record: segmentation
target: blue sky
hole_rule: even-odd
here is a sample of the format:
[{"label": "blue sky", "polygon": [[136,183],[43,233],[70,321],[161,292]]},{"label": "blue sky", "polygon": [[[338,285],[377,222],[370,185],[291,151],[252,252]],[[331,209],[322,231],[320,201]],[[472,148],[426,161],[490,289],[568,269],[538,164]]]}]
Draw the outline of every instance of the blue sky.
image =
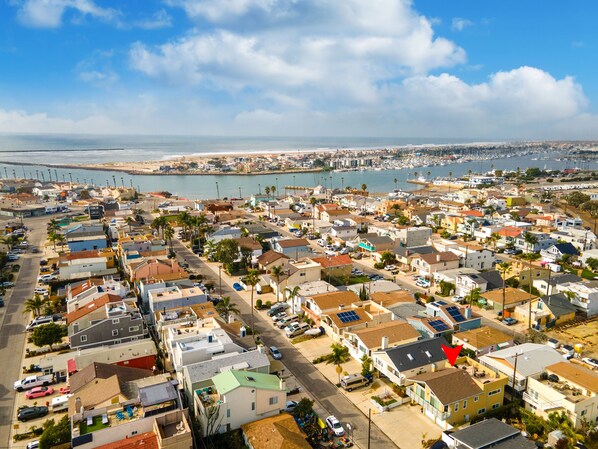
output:
[{"label": "blue sky", "polygon": [[0,0],[0,132],[39,133],[260,135],[455,137],[490,139],[598,139],[597,35],[593,32],[598,3],[591,0],[564,2],[553,0],[424,1],[392,0],[137,0],[125,1],[75,0]]}]

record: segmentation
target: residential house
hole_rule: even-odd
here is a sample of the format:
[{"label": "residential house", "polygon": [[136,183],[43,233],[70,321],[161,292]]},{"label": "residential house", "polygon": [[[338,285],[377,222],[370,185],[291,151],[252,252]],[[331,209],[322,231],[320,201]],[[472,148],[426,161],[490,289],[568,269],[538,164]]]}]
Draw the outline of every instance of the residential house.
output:
[{"label": "residential house", "polygon": [[[339,290],[338,288],[323,280],[319,280],[315,281],[307,282],[294,285],[290,283],[285,290],[286,301],[290,306],[291,313],[302,313],[304,304],[306,303],[306,298],[317,295],[326,293],[335,292]],[[295,287],[299,287],[297,294],[292,300],[289,296],[288,290],[293,290]]]},{"label": "residential house", "polygon": [[463,348],[474,352],[476,357],[498,350],[513,346],[514,344],[514,337],[503,332],[494,327],[488,326],[483,326],[478,328],[459,332],[452,335],[452,342],[453,346],[463,345]]},{"label": "residential house", "polygon": [[405,271],[410,271],[413,258],[418,255],[429,254],[434,254],[440,252],[432,246],[421,246],[408,248],[401,246],[394,249],[394,253],[396,258],[396,264],[400,270]]},{"label": "residential house", "polygon": [[461,240],[456,240],[454,241],[442,239],[433,243],[434,247],[440,251],[450,251],[459,257],[461,266],[468,268],[473,268],[479,270],[486,270],[492,268],[495,260],[494,253],[475,242],[465,242]]},{"label": "residential house", "polygon": [[118,269],[116,266],[116,254],[109,248],[105,248],[100,250],[92,250],[72,252],[59,256],[57,264],[59,272],[59,278],[63,280],[84,278],[88,278],[94,276],[103,276],[117,273]]},{"label": "residential house", "polygon": [[545,367],[545,374],[537,378],[529,379],[527,390],[522,394],[526,409],[542,418],[548,419],[548,414],[564,412],[576,428],[581,427],[584,422],[595,422],[598,417],[598,374],[592,370],[579,364],[561,361]]},{"label": "residential house", "polygon": [[309,246],[309,242],[305,239],[283,239],[274,241],[272,245],[272,249],[277,252],[281,253],[287,256],[296,260],[303,257],[309,257],[311,254],[311,250]]},{"label": "residential house", "polygon": [[117,280],[110,276],[102,278],[91,278],[84,281],[73,283],[67,285],[64,293],[66,297],[67,312],[71,312],[76,309],[81,308],[85,306],[95,299],[108,293],[112,295],[124,298],[129,294],[130,290],[128,282]]},{"label": "residential house", "polygon": [[517,239],[521,237],[524,233],[524,229],[520,227],[510,226],[506,226],[496,232],[501,238],[497,246],[501,247],[515,245]]},{"label": "residential house", "polygon": [[446,361],[446,356],[441,347],[442,344],[448,345],[444,338],[433,338],[431,339],[426,339],[382,350],[374,351],[372,357],[374,366],[380,373],[388,378],[392,382],[398,385],[406,385],[412,382],[410,379],[417,375],[429,372],[436,371],[439,366]]},{"label": "residential house", "polygon": [[429,317],[440,318],[450,325],[453,330],[466,330],[479,328],[481,323],[481,316],[473,315],[472,312],[471,307],[461,307],[452,303],[448,303],[442,300],[439,300],[426,304],[426,313]]},{"label": "residential house", "polygon": [[107,239],[102,225],[97,225],[79,224],[67,230],[64,233],[69,249],[72,252],[92,250],[102,249],[107,247]]},{"label": "residential house", "polygon": [[319,264],[322,270],[322,278],[326,279],[332,277],[339,279],[342,279],[347,276],[351,276],[352,266],[352,260],[349,255],[337,255],[335,256],[313,257],[310,260]]},{"label": "residential house", "polygon": [[193,403],[193,395],[196,390],[207,387],[212,386],[212,378],[220,373],[233,369],[242,369],[249,372],[257,372],[269,375],[271,363],[262,345],[257,349],[244,352],[233,352],[219,355],[207,360],[182,366],[182,375],[184,390],[189,404]]},{"label": "residential house", "polygon": [[353,226],[332,226],[328,232],[328,235],[333,239],[343,242],[352,240],[357,237],[358,232],[357,227]]},{"label": "residential house", "polygon": [[397,346],[414,342],[420,339],[421,335],[409,324],[403,321],[394,320],[381,323],[366,328],[348,331],[344,332],[343,344],[349,349],[349,352],[354,359],[360,361],[364,355],[371,357],[374,351],[385,350]]},{"label": "residential house", "polygon": [[188,279],[189,276],[185,270],[180,266],[175,258],[165,260],[151,258],[153,259],[146,259],[129,263],[125,268],[132,282],[137,282],[143,280],[161,280],[165,281],[169,280]]},{"label": "residential house", "polygon": [[281,266],[286,267],[290,258],[290,257],[282,253],[271,250],[269,250],[257,258],[257,263],[259,268],[267,273],[271,271],[274,266]]},{"label": "residential house", "polygon": [[414,401],[423,407],[424,414],[434,421],[440,428],[447,429],[468,422],[502,406],[504,398],[504,391],[508,380],[506,376],[492,370],[469,358],[463,357],[456,361],[455,366],[415,375],[407,379],[413,383],[407,387],[407,394]]},{"label": "residential house", "polygon": [[251,263],[257,263],[258,259],[263,253],[262,245],[253,238],[249,237],[242,237],[234,239],[239,247],[239,256],[242,257],[243,251],[247,251],[250,255]]},{"label": "residential house", "polygon": [[293,416],[287,413],[283,413],[279,415],[261,419],[241,426],[244,442],[249,449],[311,449],[312,447],[307,440],[307,436],[298,425]]},{"label": "residential house", "polygon": [[583,252],[594,249],[596,245],[596,235],[591,230],[581,229],[569,229],[565,230],[561,230],[552,232],[551,237],[555,238],[559,241],[565,243],[570,243],[577,248],[578,251]]},{"label": "residential house", "polygon": [[[76,310],[66,315],[66,320],[68,327],[68,335],[71,348],[88,348],[105,345],[113,345],[145,338],[149,333],[141,314],[134,301],[122,301],[120,297],[112,297],[108,294],[104,297],[100,297],[85,307]],[[111,300],[117,298],[116,302]]]},{"label": "residential house", "polygon": [[393,233],[394,240],[401,246],[409,248],[414,247],[419,247],[427,245],[428,241],[432,235],[432,229],[428,227],[423,226],[421,227],[398,227]]},{"label": "residential house", "polygon": [[505,423],[495,418],[489,418],[456,431],[444,432],[441,439],[447,444],[449,449],[459,449],[463,448],[472,449],[534,449],[537,447],[534,442],[525,438],[522,434],[520,430]]},{"label": "residential house", "polygon": [[353,242],[353,246],[357,246],[360,250],[371,253],[378,252],[380,253],[386,251],[393,251],[396,246],[398,246],[390,237],[386,236],[380,236],[376,234],[369,233],[358,236]]},{"label": "residential house", "polygon": [[[542,373],[545,372],[547,366],[564,361],[564,356],[560,353],[547,345],[531,343],[524,343],[524,344],[513,346],[483,355],[479,359],[482,364],[487,367],[503,374],[509,377],[508,386],[514,385],[514,389],[518,392],[525,391],[529,379],[539,379]],[[512,379],[515,374],[515,380]]]},{"label": "residential house", "polygon": [[369,301],[365,301],[358,303],[353,303],[347,306],[338,308],[338,309],[321,313],[320,326],[324,328],[325,332],[335,341],[341,341],[346,333],[384,323],[392,320],[393,315],[388,309],[376,303]]},{"label": "residential house", "polygon": [[437,253],[417,255],[412,260],[412,270],[417,272],[423,276],[433,276],[435,273],[458,268],[460,259],[457,255],[449,251]]},{"label": "residential house", "polygon": [[[260,419],[276,416],[286,407],[286,387],[284,381],[274,375],[233,369],[219,374],[213,377],[213,387],[202,388],[195,391],[194,400],[195,414],[199,419],[203,436],[237,429],[244,425]],[[207,419],[211,416],[215,416],[215,419]]]},{"label": "residential house", "polygon": [[359,295],[351,291],[336,291],[334,292],[330,292],[318,294],[305,298],[304,310],[316,323],[320,323],[320,318],[323,313],[334,311],[360,301]]},{"label": "residential house", "polygon": [[302,259],[300,260],[293,260],[289,261],[282,275],[278,279],[271,274],[260,276],[264,281],[273,291],[277,298],[284,298],[287,287],[293,285],[300,285],[305,282],[312,282],[321,280],[321,270],[322,268],[320,264],[309,259]]},{"label": "residential house", "polygon": [[534,280],[533,285],[539,292],[545,295],[551,294],[556,291],[556,286],[567,283],[582,283],[582,278],[572,273],[566,272],[564,273],[552,273],[550,278]]},{"label": "residential house", "polygon": [[152,314],[152,319],[155,312],[159,310],[171,309],[179,307],[195,305],[204,303],[208,301],[208,296],[199,287],[181,288],[178,286],[169,286],[171,287],[166,287],[149,290],[148,295],[148,307]]},{"label": "residential house", "polygon": [[571,321],[575,319],[576,309],[571,303],[564,293],[557,293],[537,299],[527,304],[515,307],[514,318],[525,323],[530,323],[530,309],[531,311],[531,324],[535,330],[542,330]]},{"label": "residential house", "polygon": [[525,236],[528,233],[524,233],[515,239],[515,247],[527,253],[533,253],[540,252],[547,249],[553,245],[557,243],[557,239],[553,238],[550,234],[542,232],[527,232],[533,235],[537,240],[534,244],[526,242]]},{"label": "residential house", "polygon": [[240,238],[242,233],[241,228],[235,227],[223,226],[213,232],[206,237],[208,241],[215,243],[219,242],[226,239],[236,239]]},{"label": "residential house", "polygon": [[[529,292],[511,287],[506,287],[504,293],[505,304],[504,309],[508,311],[513,311],[515,307],[525,304],[531,300],[537,299],[538,297],[534,295],[530,295]],[[495,311],[503,311],[503,289],[498,289],[492,291],[482,292],[481,296],[487,303],[487,305],[493,307]]]},{"label": "residential house", "polygon": [[501,275],[498,271],[487,271],[478,273],[460,274],[455,277],[455,294],[464,297],[470,293],[473,289],[479,289],[480,293],[495,289],[502,288],[503,282]]},{"label": "residential house", "polygon": [[350,217],[352,215],[349,210],[341,209],[329,209],[322,211],[319,215],[319,219],[332,223],[336,220]]},{"label": "residential house", "polygon": [[326,218],[325,220],[322,215],[324,212],[328,212],[334,210],[339,210],[340,208],[339,204],[333,203],[322,203],[316,205],[313,212],[316,220],[320,220],[331,221]]},{"label": "residential house", "polygon": [[556,286],[556,292],[571,292],[572,296],[570,300],[571,302],[577,309],[588,317],[594,316],[598,314],[598,287],[593,283],[564,283]]},{"label": "residential house", "polygon": [[546,249],[539,252],[540,253],[544,261],[554,263],[563,260],[564,257],[572,257],[579,256],[580,252],[572,243],[556,243]]}]

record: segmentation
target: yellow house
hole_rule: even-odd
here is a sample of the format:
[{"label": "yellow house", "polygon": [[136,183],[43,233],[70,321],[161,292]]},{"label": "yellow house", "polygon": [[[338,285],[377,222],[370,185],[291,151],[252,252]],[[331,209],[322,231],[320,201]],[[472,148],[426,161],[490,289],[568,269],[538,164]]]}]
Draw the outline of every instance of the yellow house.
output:
[{"label": "yellow house", "polygon": [[455,233],[458,229],[459,224],[463,223],[464,221],[464,217],[456,215],[447,215],[442,218],[441,223],[441,227],[447,230],[454,231]]},{"label": "yellow house", "polygon": [[516,196],[510,196],[506,198],[506,204],[508,208],[514,207],[517,206],[523,206],[527,203],[524,197]]},{"label": "yellow house", "polygon": [[[543,329],[547,327],[551,327],[562,324],[575,319],[576,309],[570,302],[566,296],[562,293],[558,293],[535,300],[531,304],[531,325],[537,329]],[[525,323],[529,323],[530,303],[518,306],[514,310],[514,317],[518,320]]]},{"label": "yellow house", "polygon": [[455,367],[450,367],[418,375],[410,379],[414,383],[407,387],[407,394],[413,401],[422,407],[422,412],[443,429],[449,429],[455,426],[468,422],[472,419],[502,406],[504,398],[504,390],[508,380],[507,376],[495,372],[468,357],[462,357],[456,360]]}]

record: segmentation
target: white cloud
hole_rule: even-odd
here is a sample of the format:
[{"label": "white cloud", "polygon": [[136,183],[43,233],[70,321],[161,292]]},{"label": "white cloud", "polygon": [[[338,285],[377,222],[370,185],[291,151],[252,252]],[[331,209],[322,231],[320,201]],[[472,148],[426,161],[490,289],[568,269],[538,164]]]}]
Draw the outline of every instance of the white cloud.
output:
[{"label": "white cloud", "polygon": [[104,8],[95,4],[93,0],[24,0],[20,5],[18,11],[18,17],[21,23],[27,26],[37,28],[55,28],[61,26],[63,17],[66,11],[70,10],[82,16],[91,16],[97,19],[109,22],[117,19],[120,13],[116,10],[111,8]]},{"label": "white cloud", "polygon": [[460,18],[457,17],[452,19],[451,28],[454,31],[461,31],[467,27],[472,26],[473,22],[470,19]]},{"label": "white cloud", "polygon": [[75,68],[75,72],[79,78],[81,80],[96,87],[101,87],[105,88],[111,86],[118,81],[119,77],[112,67],[112,58],[115,52],[111,51],[103,51],[99,50],[94,52],[88,57],[79,62]]},{"label": "white cloud", "polygon": [[172,18],[163,8],[155,13],[150,18],[139,20],[133,23],[133,26],[142,29],[151,30],[171,27],[173,23],[172,22]]}]

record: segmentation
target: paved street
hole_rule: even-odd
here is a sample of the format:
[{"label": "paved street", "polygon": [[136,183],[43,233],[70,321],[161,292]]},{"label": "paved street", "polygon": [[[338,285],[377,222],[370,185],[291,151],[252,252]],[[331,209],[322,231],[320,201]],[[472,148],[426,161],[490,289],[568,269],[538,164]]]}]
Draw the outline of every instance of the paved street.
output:
[{"label": "paved street", "polygon": [[[310,394],[318,399],[319,403],[330,413],[335,415],[343,424],[350,423],[355,427],[354,437],[357,444],[364,448],[368,447],[367,440],[368,419],[319,372],[285,337],[256,312],[254,316],[256,329],[266,345],[274,345],[280,348],[285,355],[284,363],[287,367]],[[206,264],[193,254],[178,241],[173,241],[175,252],[187,260],[193,271],[205,273],[209,269],[212,273],[213,278],[218,279],[218,271],[217,264]],[[233,289],[227,276],[223,274],[223,295],[231,297],[240,309],[242,319],[246,322],[251,322],[251,309],[249,303]],[[397,448],[396,444],[385,435],[373,422],[371,428],[371,447],[380,448]]]},{"label": "paved street", "polygon": [[[37,280],[39,262],[43,257],[43,251],[37,254],[27,252],[21,256],[18,262],[21,268],[15,287],[5,297],[7,304],[3,311],[0,311],[0,357],[3,369],[0,369],[0,448],[8,448],[12,426],[17,422],[14,413],[15,392],[12,387],[14,381],[20,378],[22,373],[21,366],[21,359],[26,337],[25,326],[28,321],[28,316],[23,313],[25,300],[31,297]],[[24,223],[32,229],[28,239],[30,245],[41,247],[46,235],[46,228],[47,216],[28,220]]]}]

